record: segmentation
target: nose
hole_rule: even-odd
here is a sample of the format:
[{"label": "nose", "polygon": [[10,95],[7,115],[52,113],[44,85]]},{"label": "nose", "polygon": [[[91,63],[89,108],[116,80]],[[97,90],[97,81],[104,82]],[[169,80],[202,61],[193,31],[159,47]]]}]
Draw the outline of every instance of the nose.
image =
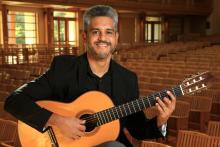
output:
[{"label": "nose", "polygon": [[101,31],[98,38],[99,40],[104,41],[106,40],[106,33]]}]

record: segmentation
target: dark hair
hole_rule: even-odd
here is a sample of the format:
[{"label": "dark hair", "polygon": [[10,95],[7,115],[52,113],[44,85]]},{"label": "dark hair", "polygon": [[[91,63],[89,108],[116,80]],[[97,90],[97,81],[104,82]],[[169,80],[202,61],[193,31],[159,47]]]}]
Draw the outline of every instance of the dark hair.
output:
[{"label": "dark hair", "polygon": [[87,10],[84,14],[83,18],[84,28],[83,28],[85,32],[86,32],[90,23],[90,20],[94,17],[100,16],[104,16],[112,18],[114,22],[114,28],[116,32],[118,29],[118,12],[117,14],[116,10],[109,6],[105,5],[96,5],[92,7]]}]

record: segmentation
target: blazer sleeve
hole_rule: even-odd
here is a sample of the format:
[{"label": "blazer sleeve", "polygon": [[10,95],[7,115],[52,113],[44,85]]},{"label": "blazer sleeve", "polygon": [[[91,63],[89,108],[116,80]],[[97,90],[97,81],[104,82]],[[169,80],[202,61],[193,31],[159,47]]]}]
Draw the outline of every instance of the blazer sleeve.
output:
[{"label": "blazer sleeve", "polygon": [[[150,120],[146,118],[143,111],[141,111],[139,112],[134,114],[127,117],[126,120],[126,128],[127,128],[131,135],[137,139],[149,139],[158,138],[163,136],[157,126],[157,120],[156,118],[150,119]],[[138,98],[139,96],[138,83],[136,73],[135,75],[134,73],[133,78],[129,78],[131,82],[129,85],[130,85],[130,88],[129,88],[131,99],[134,98]]]},{"label": "blazer sleeve", "polygon": [[41,132],[43,132],[44,129],[43,129],[48,120],[52,113],[36,104],[35,102],[39,100],[48,99],[53,95],[52,91],[53,87],[54,68],[56,60],[54,59],[48,71],[47,71],[41,76],[35,80],[32,81],[26,84],[25,84],[16,90],[7,98],[5,102],[4,109],[13,115],[18,119],[24,122]]}]

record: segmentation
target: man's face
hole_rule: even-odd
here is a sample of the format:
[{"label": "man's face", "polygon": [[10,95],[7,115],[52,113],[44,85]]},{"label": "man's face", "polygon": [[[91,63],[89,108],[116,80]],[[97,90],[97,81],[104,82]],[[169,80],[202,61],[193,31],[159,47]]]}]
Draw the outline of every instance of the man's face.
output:
[{"label": "man's face", "polygon": [[90,24],[88,27],[87,33],[86,34],[85,32],[83,37],[86,44],[86,48],[88,53],[92,55],[94,57],[98,59],[104,59],[108,57],[111,57],[112,52],[115,50],[118,40],[118,32],[114,29],[114,25],[113,20],[109,17],[102,16],[98,17],[95,17],[91,19]]}]

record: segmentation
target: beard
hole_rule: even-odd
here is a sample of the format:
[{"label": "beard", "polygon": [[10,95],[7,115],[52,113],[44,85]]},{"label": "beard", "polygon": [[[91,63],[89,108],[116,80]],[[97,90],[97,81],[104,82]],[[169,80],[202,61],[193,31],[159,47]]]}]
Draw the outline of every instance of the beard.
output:
[{"label": "beard", "polygon": [[100,52],[96,51],[96,49],[94,47],[90,46],[88,42],[87,41],[86,48],[87,52],[88,52],[94,57],[97,59],[102,60],[100,59],[104,59],[111,55],[115,50],[116,46],[111,46],[113,45],[109,42],[103,41],[99,41],[94,43],[96,44],[96,45],[101,43],[107,45],[105,46],[109,47],[109,50],[105,52]]}]

